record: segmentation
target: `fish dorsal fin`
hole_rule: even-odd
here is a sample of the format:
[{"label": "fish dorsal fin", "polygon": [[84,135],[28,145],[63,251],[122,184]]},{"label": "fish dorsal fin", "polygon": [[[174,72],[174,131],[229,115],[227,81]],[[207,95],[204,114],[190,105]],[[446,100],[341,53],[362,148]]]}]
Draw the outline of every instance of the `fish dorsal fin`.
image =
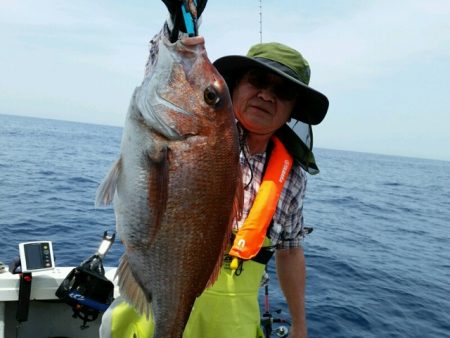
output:
[{"label": "fish dorsal fin", "polygon": [[135,278],[129,265],[127,256],[124,254],[121,259],[119,266],[116,272],[116,277],[118,274],[118,283],[120,290],[122,296],[126,299],[128,303],[132,304],[137,311],[141,314],[146,314],[148,320],[150,313],[150,295],[146,295]]},{"label": "fish dorsal fin", "polygon": [[97,190],[95,203],[96,207],[109,205],[112,201],[117,187],[117,181],[120,173],[122,169],[122,161],[120,157],[114,164],[111,168],[109,172]]},{"label": "fish dorsal fin", "polygon": [[237,174],[237,183],[236,190],[234,198],[233,208],[231,217],[230,222],[230,232],[232,228],[232,222],[235,220],[240,220],[242,216],[244,201],[244,186],[242,178],[242,172],[240,164],[238,167]]}]

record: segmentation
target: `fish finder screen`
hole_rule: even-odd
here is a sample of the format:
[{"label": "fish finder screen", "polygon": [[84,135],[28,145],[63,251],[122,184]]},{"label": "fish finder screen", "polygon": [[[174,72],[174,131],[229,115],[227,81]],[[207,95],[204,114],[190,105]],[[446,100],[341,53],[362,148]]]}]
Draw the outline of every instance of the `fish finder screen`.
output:
[{"label": "fish finder screen", "polygon": [[55,266],[53,254],[52,243],[51,241],[35,241],[31,242],[19,243],[19,251],[22,268],[22,272],[41,271],[54,269]]},{"label": "fish finder screen", "polygon": [[41,269],[47,267],[48,267],[43,260],[43,255],[44,251],[49,249],[45,249],[44,246],[48,244],[36,243],[34,244],[28,244],[24,246],[25,255],[28,269]]}]

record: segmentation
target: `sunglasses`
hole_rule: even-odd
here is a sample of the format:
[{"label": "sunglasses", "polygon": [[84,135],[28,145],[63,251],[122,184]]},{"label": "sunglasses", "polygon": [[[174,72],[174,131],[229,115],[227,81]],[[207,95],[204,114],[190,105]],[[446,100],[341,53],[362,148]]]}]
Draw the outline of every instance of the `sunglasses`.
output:
[{"label": "sunglasses", "polygon": [[253,69],[247,72],[247,81],[254,87],[258,89],[263,89],[270,88],[271,92],[276,95],[278,99],[285,101],[290,101],[294,100],[297,96],[298,91],[296,87],[284,80],[280,78],[280,81],[274,80],[277,76],[268,72],[258,69]]}]

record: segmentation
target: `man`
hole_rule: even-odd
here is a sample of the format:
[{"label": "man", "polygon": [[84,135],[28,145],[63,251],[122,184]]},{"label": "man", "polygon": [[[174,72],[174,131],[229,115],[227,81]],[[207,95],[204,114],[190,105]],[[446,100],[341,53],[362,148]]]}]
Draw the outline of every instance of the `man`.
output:
[{"label": "man", "polygon": [[312,154],[286,124],[291,118],[310,125],[321,123],[328,108],[328,101],[325,96],[309,87],[310,68],[307,62],[299,52],[287,46],[277,43],[267,43],[254,45],[245,56],[226,56],[213,63],[226,80],[231,92],[236,119],[242,127],[246,147],[243,151],[247,160],[242,161],[244,184],[248,186],[245,192],[244,218],[247,216],[258,191],[267,159],[266,153],[274,134],[281,140],[294,159],[294,164],[285,183],[272,220],[272,224],[267,233],[272,245],[276,246],[276,265],[279,282],[287,301],[292,320],[290,337],[306,337],[306,327],[304,305],[305,275],[305,261],[300,242],[303,235],[302,205],[305,192],[306,180],[302,167],[313,173],[315,166]]},{"label": "man", "polygon": [[[253,46],[246,56],[228,56],[218,59],[214,64],[228,84],[241,137],[241,165],[243,173],[244,193],[244,204],[243,217],[234,224],[236,239],[231,244],[230,257],[226,259],[217,281],[197,299],[184,332],[183,338],[249,338],[262,337],[258,299],[258,290],[264,270],[274,248],[278,278],[289,308],[292,323],[290,333],[291,338],[307,337],[304,303],[305,281],[305,260],[301,243],[304,234],[302,210],[306,184],[305,170],[311,173],[318,172],[311,149],[286,125],[289,120],[294,119],[310,127],[322,121],[328,109],[328,100],[324,95],[309,87],[310,68],[307,62],[299,52],[287,46],[277,43],[266,43]],[[129,307],[123,305],[121,309],[111,309],[104,318],[102,326],[102,336],[114,336],[108,330],[117,330],[116,336],[131,336],[144,337],[149,335],[149,323],[144,316],[139,316]],[[265,175],[273,172],[281,178],[279,186],[267,188],[275,198],[263,200],[260,191],[267,180]],[[249,256],[240,244],[251,242],[258,236],[262,238],[252,245]],[[172,14],[173,30],[183,30],[173,13],[174,9],[167,5]],[[110,324],[112,311],[121,311]],[[179,2],[167,0],[166,4]]]}]

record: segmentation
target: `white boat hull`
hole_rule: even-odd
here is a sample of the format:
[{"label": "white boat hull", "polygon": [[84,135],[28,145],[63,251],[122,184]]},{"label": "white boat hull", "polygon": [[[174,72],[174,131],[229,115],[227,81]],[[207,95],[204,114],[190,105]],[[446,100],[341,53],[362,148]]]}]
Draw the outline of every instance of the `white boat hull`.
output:
[{"label": "white boat hull", "polygon": [[[19,291],[19,275],[6,272],[0,273],[0,338],[28,338],[67,337],[74,338],[78,337],[83,338],[98,337],[98,331],[101,319],[101,313],[96,321],[87,323],[88,328],[81,328],[83,323],[81,319],[77,318],[73,318],[73,312],[70,306],[59,301],[55,294],[56,290],[64,279],[72,269],[72,267],[62,267],[49,271],[45,271],[33,273],[32,280],[28,320],[18,324],[16,319]],[[115,268],[105,268],[107,278],[112,280],[116,270]],[[118,297],[118,289],[116,285],[115,292],[115,297]]]}]

